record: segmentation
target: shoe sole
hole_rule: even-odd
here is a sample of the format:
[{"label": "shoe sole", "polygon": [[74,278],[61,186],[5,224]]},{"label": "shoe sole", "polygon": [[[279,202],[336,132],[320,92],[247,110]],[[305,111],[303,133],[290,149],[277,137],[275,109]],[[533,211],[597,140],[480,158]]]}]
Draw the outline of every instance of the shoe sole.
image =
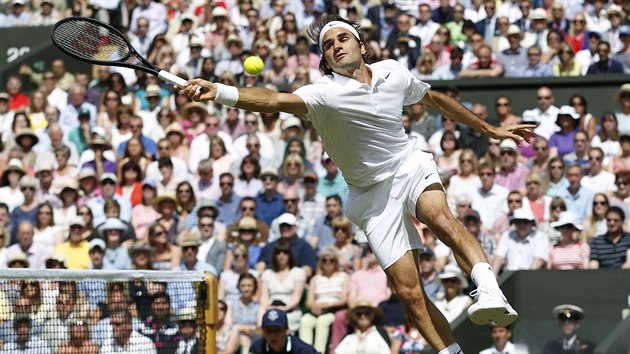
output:
[{"label": "shoe sole", "polygon": [[468,314],[469,319],[476,325],[486,325],[499,326],[503,327],[508,325],[514,322],[518,317],[518,313],[509,311],[504,307],[497,307],[495,308],[488,308],[478,309]]}]

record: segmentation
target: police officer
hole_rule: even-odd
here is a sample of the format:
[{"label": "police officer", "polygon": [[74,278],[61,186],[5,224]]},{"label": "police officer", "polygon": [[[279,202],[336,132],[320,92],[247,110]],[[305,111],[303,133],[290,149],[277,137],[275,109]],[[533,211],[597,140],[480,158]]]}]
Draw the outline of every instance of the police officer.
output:
[{"label": "police officer", "polygon": [[305,343],[295,336],[289,335],[287,315],[284,311],[276,309],[271,309],[264,313],[262,321],[263,338],[253,341],[249,354],[286,354],[290,353],[297,354],[317,354],[317,351],[311,346]]},{"label": "police officer", "polygon": [[583,309],[577,306],[569,304],[563,304],[555,307],[553,310],[554,315],[558,317],[562,333],[560,338],[550,341],[546,344],[543,350],[544,354],[593,354],[596,346],[590,342],[578,337],[577,332],[580,326],[579,321],[584,317],[584,313]]}]

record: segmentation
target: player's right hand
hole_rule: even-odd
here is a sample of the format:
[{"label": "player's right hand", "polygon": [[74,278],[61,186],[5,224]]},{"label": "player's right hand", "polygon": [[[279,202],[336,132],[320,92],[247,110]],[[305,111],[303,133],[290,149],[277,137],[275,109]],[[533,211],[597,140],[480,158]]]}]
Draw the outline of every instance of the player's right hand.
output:
[{"label": "player's right hand", "polygon": [[205,101],[214,100],[216,96],[217,90],[217,86],[213,83],[199,78],[195,79],[189,80],[184,88],[180,90],[186,95],[195,101]]}]

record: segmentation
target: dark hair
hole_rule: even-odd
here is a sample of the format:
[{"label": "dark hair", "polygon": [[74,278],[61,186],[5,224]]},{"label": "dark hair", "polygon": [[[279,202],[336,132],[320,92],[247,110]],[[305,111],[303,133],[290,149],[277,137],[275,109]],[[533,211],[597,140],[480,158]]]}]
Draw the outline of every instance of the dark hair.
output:
[{"label": "dark hair", "polygon": [[587,102],[584,96],[579,94],[574,94],[576,95],[572,95],[569,100],[569,104],[571,104],[574,99],[577,98],[581,101],[586,112],[587,108]]},{"label": "dark hair", "polygon": [[448,130],[444,131],[441,139],[440,140],[440,147],[443,151],[444,149],[443,145],[446,138],[450,137],[454,140],[455,144],[454,151],[458,150],[460,148],[459,145],[458,139],[454,132],[450,131],[451,130]]},{"label": "dark hair", "polygon": [[[362,31],[360,31],[360,26],[355,23],[345,19],[343,17],[336,15],[328,15],[320,22],[314,21],[310,26],[307,31],[308,34],[314,43],[316,43],[318,47],[320,46],[319,39],[321,31],[325,25],[329,23],[334,21],[338,21],[343,22],[352,26],[356,30],[359,35],[358,43],[366,48],[366,52],[363,56],[363,60],[368,63],[369,57],[366,42]],[[319,68],[324,74],[329,75],[333,73],[332,69],[328,65],[322,52],[322,57],[320,61]]]},{"label": "dark hair", "polygon": [[281,252],[287,252],[289,257],[288,264],[289,269],[293,268],[296,262],[291,249],[291,245],[288,241],[284,240],[279,240],[273,249],[273,253],[271,261],[271,267],[273,271],[278,271],[279,267],[275,256]]},{"label": "dark hair", "polygon": [[106,212],[111,209],[115,209],[119,211],[117,212],[120,212],[121,208],[119,203],[115,200],[113,199],[109,199],[111,200],[106,200],[103,208],[104,212]]},{"label": "dark hair", "polygon": [[166,167],[173,168],[173,164],[170,158],[166,157],[165,157],[158,159],[158,168]]},{"label": "dark hair", "polygon": [[137,175],[137,179],[136,182],[140,182],[140,181],[142,177],[142,172],[140,167],[139,164],[134,161],[130,160],[131,161],[128,161],[124,164],[123,165],[121,169],[122,171],[120,183],[122,187],[123,186],[127,185],[127,180],[124,172],[131,170],[135,171]]},{"label": "dark hair", "polygon": [[159,299],[166,299],[169,304],[170,304],[171,298],[170,300],[170,295],[167,294],[169,293],[163,292],[157,292],[151,296],[151,302],[153,302]]},{"label": "dark hair", "polygon": [[259,178],[259,176],[261,171],[261,167],[258,158],[250,154],[243,158],[240,168],[241,174],[239,175],[239,179],[244,180],[246,179],[243,171],[243,167],[245,163],[253,163],[255,167],[253,175],[254,175],[254,178]]},{"label": "dark hair", "polygon": [[4,209],[8,211],[9,211],[9,207],[6,203],[2,202],[0,202],[0,209]]},{"label": "dark hair", "polygon": [[[50,209],[51,213],[51,221],[49,226],[54,226],[54,209],[52,205],[49,201],[44,201],[46,202],[43,202],[38,205],[36,214],[39,215],[40,212],[42,208],[47,207]],[[37,228],[38,228],[43,225],[39,225],[39,219],[37,216],[35,223]]]},{"label": "dark hair", "polygon": [[257,205],[256,199],[252,197],[248,196],[244,196],[239,203],[239,206],[241,206],[243,202],[253,202]]},{"label": "dark hair", "polygon": [[625,220],[625,212],[620,207],[616,206],[612,206],[608,208],[605,214],[606,216],[610,213],[615,213],[620,216],[622,224]]},{"label": "dark hair", "polygon": [[247,280],[252,280],[254,284],[254,295],[257,291],[257,279],[251,273],[247,272],[240,275],[237,284],[237,288],[239,287],[242,281]]},{"label": "dark hair", "polygon": [[343,206],[343,203],[341,197],[337,194],[333,194],[335,195],[331,195],[327,197],[326,196],[326,201],[332,199],[336,201],[342,206]]}]

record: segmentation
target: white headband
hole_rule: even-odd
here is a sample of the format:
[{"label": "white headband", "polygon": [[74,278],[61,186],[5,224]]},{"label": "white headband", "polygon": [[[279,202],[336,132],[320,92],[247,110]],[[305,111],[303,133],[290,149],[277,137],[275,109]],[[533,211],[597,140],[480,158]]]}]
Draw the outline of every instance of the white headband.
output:
[{"label": "white headband", "polygon": [[358,33],[356,29],[352,26],[351,25],[341,21],[332,21],[324,25],[324,26],[320,32],[319,39],[319,47],[321,52],[323,53],[323,40],[326,33],[331,29],[336,27],[340,27],[345,29],[352,33],[360,42],[360,38]]}]

